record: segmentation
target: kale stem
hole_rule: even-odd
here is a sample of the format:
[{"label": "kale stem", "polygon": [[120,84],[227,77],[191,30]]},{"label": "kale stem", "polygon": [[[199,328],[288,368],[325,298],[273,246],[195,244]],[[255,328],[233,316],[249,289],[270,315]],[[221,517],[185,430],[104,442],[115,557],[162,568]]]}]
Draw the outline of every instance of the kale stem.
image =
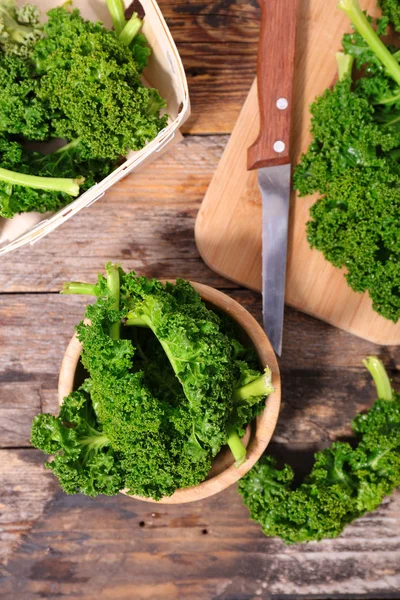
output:
[{"label": "kale stem", "polygon": [[126,23],[124,13],[124,8],[121,0],[106,0],[107,6],[112,19],[113,24],[116,34],[119,35],[123,29]]},{"label": "kale stem", "polygon": [[143,327],[148,328],[149,326],[147,322],[146,322],[144,318],[133,316],[129,316],[132,313],[128,313],[128,318],[127,318],[126,322],[126,326],[130,326]]},{"label": "kale stem", "polygon": [[119,35],[119,39],[124,45],[129,46],[133,40],[139,32],[142,26],[142,20],[138,16],[135,11],[132,16],[128,22],[127,22]]},{"label": "kale stem", "polygon": [[342,52],[336,52],[336,58],[338,69],[338,77],[340,82],[348,76],[351,78],[352,73],[352,69],[354,61],[354,57],[350,55],[345,54]]},{"label": "kale stem", "polygon": [[20,173],[1,168],[0,169],[0,181],[3,181],[13,185],[18,185],[30,188],[43,190],[63,192],[71,196],[79,196],[79,186],[84,182],[84,178],[75,179],[44,177],[36,176]]},{"label": "kale stem", "polygon": [[79,139],[81,138],[77,138],[66,144],[55,151],[54,154],[60,154],[62,153],[78,146],[81,140]]},{"label": "kale stem", "polygon": [[388,75],[391,77],[400,85],[400,66],[395,58],[381,40],[370,24],[366,15],[361,9],[357,0],[339,0],[338,8],[344,11],[350,19],[354,27],[367,43],[386,69]]},{"label": "kale stem", "polygon": [[132,312],[127,315],[126,325],[129,326],[134,325],[132,326],[146,327],[150,328],[156,336],[160,343],[173,369],[175,374],[178,375],[178,367],[174,357],[168,345],[161,339],[157,335],[151,320],[147,315],[143,315],[139,317],[134,314],[136,313]]},{"label": "kale stem", "polygon": [[60,293],[63,294],[89,295],[96,296],[96,286],[93,284],[77,282],[68,282],[64,284],[62,289]]},{"label": "kale stem", "polygon": [[[107,263],[106,268],[106,272],[107,286],[110,293],[110,297],[113,299],[112,306],[113,310],[119,311],[120,305],[120,281],[119,268],[117,264]],[[114,340],[120,340],[120,328],[121,324],[119,319],[110,326],[110,337]]]},{"label": "kale stem", "polygon": [[234,403],[239,403],[245,401],[249,398],[259,396],[264,396],[268,395],[274,391],[274,388],[271,381],[271,370],[267,367],[264,374],[259,377],[248,384],[234,390],[232,398]]},{"label": "kale stem", "polygon": [[237,468],[245,462],[247,454],[246,448],[244,446],[237,432],[231,432],[228,438],[227,443],[235,459],[235,467]]},{"label": "kale stem", "polygon": [[377,394],[379,399],[383,400],[392,401],[393,399],[393,392],[390,380],[388,376],[385,368],[381,360],[374,356],[370,356],[363,360],[363,364],[368,370],[372,376],[377,390]]}]

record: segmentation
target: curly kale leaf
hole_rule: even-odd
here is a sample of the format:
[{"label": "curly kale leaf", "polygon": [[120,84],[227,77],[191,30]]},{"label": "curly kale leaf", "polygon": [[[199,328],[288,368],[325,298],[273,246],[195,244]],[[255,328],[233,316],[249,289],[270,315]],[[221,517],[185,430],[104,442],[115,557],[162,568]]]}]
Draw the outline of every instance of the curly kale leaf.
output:
[{"label": "curly kale leaf", "polygon": [[383,169],[348,169],[341,175],[337,175],[330,183],[325,197],[321,198],[311,207],[310,214],[312,219],[307,225],[307,233],[310,246],[321,251],[327,260],[338,267],[346,267],[346,278],[350,286],[357,292],[368,292],[372,300],[374,309],[385,317],[396,322],[400,316],[400,240],[398,224],[398,217],[400,210],[400,176]]},{"label": "curly kale leaf", "polygon": [[90,397],[83,386],[65,398],[58,417],[47,414],[40,414],[33,421],[31,436],[31,444],[46,453],[53,455],[52,460],[46,463],[46,467],[50,469],[58,478],[62,489],[68,494],[83,493],[90,496],[95,496],[99,494],[114,495],[122,488],[121,464],[118,454],[111,448],[110,441],[105,434],[95,415],[91,405]]},{"label": "curly kale leaf", "polygon": [[[143,356],[154,349],[154,340],[159,346],[152,333],[152,340],[143,340],[140,348],[141,356],[136,358],[137,350],[130,339],[111,339],[108,332],[118,315],[111,308],[111,298],[98,300],[95,305],[89,306],[86,315],[92,325],[81,323],[77,329],[79,338],[83,344],[82,361],[91,376],[89,389],[94,409],[114,450],[121,454],[121,464],[124,474],[124,486],[131,493],[158,499],[165,495],[171,495],[177,488],[197,484],[204,479],[210,469],[212,456],[211,451],[197,446],[197,452],[193,452],[191,439],[193,423],[189,405],[176,378],[171,382],[171,367],[163,352],[152,352],[149,366]],[[171,398],[171,394],[163,394],[168,381],[173,393],[178,390],[178,397]],[[164,381],[163,387],[159,385],[160,379]]]},{"label": "curly kale leaf", "polygon": [[147,65],[149,56],[151,55],[151,50],[148,44],[146,36],[140,32],[134,39],[130,47],[131,52],[140,74]]},{"label": "curly kale leaf", "polygon": [[141,149],[147,141],[152,140],[167,123],[167,116],[160,116],[160,110],[165,106],[165,102],[155,89],[144,87],[140,80],[138,67],[131,50],[120,42],[114,32],[108,30],[100,24],[84,20],[76,9],[70,12],[61,7],[49,11],[49,19],[44,28],[45,37],[35,44],[33,60],[41,82],[36,96],[47,107],[52,116],[52,126],[56,136],[70,140],[79,138],[91,157],[115,159],[131,150]]},{"label": "curly kale leaf", "polygon": [[366,168],[374,167],[388,169],[382,154],[400,147],[400,137],[395,127],[381,127],[374,118],[374,108],[365,97],[353,92],[351,80],[347,77],[337,83],[332,90],[327,90],[311,105],[311,132],[314,139],[307,152],[303,155],[294,175],[294,186],[302,196],[318,191],[322,193],[326,192],[332,179],[346,174],[348,169],[353,167]]},{"label": "curly kale leaf", "polygon": [[373,375],[379,397],[367,414],[358,415],[353,422],[353,429],[358,438],[358,444],[353,448],[350,444],[337,442],[330,447],[315,454],[315,460],[311,472],[300,485],[295,486],[293,470],[287,465],[279,470],[274,459],[266,455],[239,483],[239,491],[250,511],[251,518],[260,524],[267,536],[279,536],[288,543],[311,541],[339,536],[348,523],[377,507],[387,495],[400,485],[400,395],[391,390],[390,382],[381,361],[371,356],[364,363]]},{"label": "curly kale leaf", "polygon": [[341,78],[333,88],[325,91],[311,106],[311,129],[313,140],[296,169],[294,176],[294,186],[302,196],[319,192],[325,195],[312,206],[310,213],[312,219],[307,225],[307,236],[311,247],[317,249],[336,267],[345,267],[347,282],[357,292],[369,292],[375,310],[384,317],[397,322],[400,316],[400,251],[398,229],[400,170],[400,67],[395,57],[379,38],[386,30],[387,20],[380,21],[376,33],[371,26],[371,22],[362,12],[356,0],[341,0],[340,6],[349,12],[356,27],[363,31],[363,37],[357,32],[344,38],[344,47],[350,58],[356,57],[359,66],[367,64],[368,68],[354,84],[350,76],[350,69],[341,74]]},{"label": "curly kale leaf", "polygon": [[174,293],[170,293],[171,285],[166,288],[158,281],[129,275],[122,279],[122,294],[126,297],[129,308],[127,318],[127,325],[143,325],[149,327],[157,337],[169,359],[176,375],[180,382],[191,407],[195,433],[198,439],[212,447],[213,454],[217,453],[226,440],[226,425],[228,416],[232,408],[232,397],[234,386],[232,375],[232,363],[234,359],[234,349],[229,339],[219,329],[218,316],[202,303],[199,296],[190,291],[193,300],[189,303],[182,303],[179,298],[188,296],[188,283],[178,280]]},{"label": "curly kale leaf", "polygon": [[388,19],[393,25],[396,31],[400,31],[400,6],[398,0],[378,0],[379,6],[381,7],[383,15],[385,15]]},{"label": "curly kale leaf", "polygon": [[45,105],[37,97],[39,86],[38,80],[33,77],[31,68],[27,62],[16,56],[6,56],[0,52],[0,131],[8,134],[19,135],[31,140],[46,140],[49,136],[51,131],[50,116]]}]

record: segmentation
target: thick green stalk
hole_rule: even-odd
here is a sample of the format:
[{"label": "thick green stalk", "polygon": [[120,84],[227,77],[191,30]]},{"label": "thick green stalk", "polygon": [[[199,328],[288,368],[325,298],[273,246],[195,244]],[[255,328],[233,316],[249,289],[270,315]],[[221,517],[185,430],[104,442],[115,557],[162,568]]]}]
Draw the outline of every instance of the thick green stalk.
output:
[{"label": "thick green stalk", "polygon": [[231,432],[228,438],[227,443],[234,457],[235,461],[235,467],[238,467],[245,462],[247,454],[246,448],[244,446],[237,432]]},{"label": "thick green stalk", "polygon": [[[128,313],[125,325],[130,326],[147,327],[151,329],[156,336],[156,334],[151,319],[147,315],[143,315],[139,317],[132,313]],[[173,369],[175,374],[177,375],[178,369],[175,359],[170,350],[169,346],[162,340],[158,338],[161,345]]]},{"label": "thick green stalk", "polygon": [[68,282],[64,284],[62,289],[60,293],[63,294],[86,295],[90,295],[95,296],[97,295],[95,290],[96,286],[92,284],[77,282]]},{"label": "thick green stalk", "polygon": [[384,66],[388,75],[400,85],[400,66],[395,58],[381,40],[372,27],[366,16],[359,6],[358,0],[339,0],[338,7],[346,13],[354,27],[363,38]]},{"label": "thick green stalk", "polygon": [[381,360],[374,356],[370,356],[363,360],[363,364],[368,370],[372,376],[377,390],[377,394],[379,399],[390,401],[393,400],[393,392],[390,380],[388,376],[385,368]]},{"label": "thick green stalk", "polygon": [[63,192],[72,196],[79,196],[79,186],[84,182],[84,178],[73,179],[63,178],[41,177],[11,171],[0,167],[0,180],[13,185],[19,185],[25,187],[42,190]]},{"label": "thick green stalk", "polygon": [[245,401],[251,397],[262,396],[266,396],[273,392],[274,388],[271,381],[271,372],[268,366],[265,370],[265,373],[250,383],[246,385],[236,389],[233,393],[233,403],[240,403]]},{"label": "thick green stalk", "polygon": [[[112,308],[117,311],[119,311],[120,305],[120,282],[119,267],[109,262],[106,266],[106,273],[107,285],[110,293],[110,297],[113,299]],[[120,328],[121,324],[119,319],[118,321],[112,324],[110,328],[110,337],[114,340],[120,339]]]},{"label": "thick green stalk", "polygon": [[121,0],[106,0],[107,6],[112,19],[113,24],[116,34],[119,35],[123,29],[126,22],[124,14],[124,8]]},{"label": "thick green stalk", "polygon": [[135,11],[132,16],[129,21],[128,21],[119,35],[119,39],[124,45],[129,46],[133,40],[139,32],[142,26],[142,20],[138,16]]},{"label": "thick green stalk", "polygon": [[340,82],[347,76],[351,77],[352,73],[352,69],[354,62],[354,57],[350,55],[345,54],[342,52],[336,52],[336,58],[338,69],[338,77]]}]

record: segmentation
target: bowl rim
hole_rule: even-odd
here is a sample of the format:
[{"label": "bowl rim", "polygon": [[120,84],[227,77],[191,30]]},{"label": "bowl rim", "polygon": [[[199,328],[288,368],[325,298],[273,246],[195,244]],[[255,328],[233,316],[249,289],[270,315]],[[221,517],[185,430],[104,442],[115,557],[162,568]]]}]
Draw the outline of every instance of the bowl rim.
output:
[{"label": "bowl rim", "polygon": [[[247,457],[244,463],[237,468],[233,464],[214,476],[201,482],[195,486],[176,490],[172,495],[157,501],[153,499],[127,493],[122,489],[120,493],[147,502],[159,504],[182,504],[204,499],[222,491],[241,479],[254,465],[262,455],[271,440],[278,419],[281,399],[281,383],[278,362],[268,337],[256,319],[238,302],[226,294],[207,285],[191,281],[189,282],[200,295],[203,300],[228,314],[247,334],[259,357],[261,364],[270,367],[272,375],[272,381],[275,391],[267,397],[264,410],[255,420],[255,430],[247,447]],[[58,385],[58,399],[60,407],[64,399],[73,389],[74,378],[82,348],[75,331],[66,349],[60,369]]]}]

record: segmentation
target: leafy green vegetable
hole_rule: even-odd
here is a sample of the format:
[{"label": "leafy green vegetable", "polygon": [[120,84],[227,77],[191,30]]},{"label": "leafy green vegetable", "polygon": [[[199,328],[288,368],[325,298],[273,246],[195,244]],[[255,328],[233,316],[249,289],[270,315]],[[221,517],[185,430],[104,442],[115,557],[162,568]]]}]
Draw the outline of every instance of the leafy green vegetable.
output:
[{"label": "leafy green vegetable", "polygon": [[279,536],[288,543],[316,540],[338,536],[347,524],[369,511],[374,510],[400,483],[400,395],[392,391],[390,382],[382,362],[375,357],[370,357],[363,362],[371,373],[377,388],[378,399],[368,413],[358,415],[353,422],[353,429],[358,438],[358,444],[354,448],[348,443],[335,442],[332,446],[316,454],[313,468],[302,484],[295,488],[293,470],[287,465],[282,469],[278,469],[275,461],[270,455],[261,460],[239,483],[239,491],[250,511],[251,518],[260,524],[265,534],[269,536]]},{"label": "leafy green vegetable", "polygon": [[[118,35],[101,24],[84,20],[77,9],[70,11],[67,5],[50,10],[45,26],[39,25],[40,13],[32,4],[18,8],[14,0],[0,0],[0,170],[0,217],[11,217],[20,212],[35,210],[40,212],[55,211],[108,175],[129,151],[140,149],[167,124],[167,115],[159,115],[166,104],[155,89],[145,87],[141,81],[140,76],[150,53],[145,36],[139,32],[143,23],[136,13],[126,23],[121,1],[113,0],[108,3],[114,17],[119,19]],[[47,142],[57,138],[66,142],[62,149],[50,154],[26,150],[26,142],[36,141]],[[72,181],[56,182],[32,179],[32,177],[67,179]],[[4,169],[13,171],[12,178]]]},{"label": "leafy green vegetable", "polygon": [[6,54],[24,57],[29,56],[36,41],[43,36],[43,28],[40,22],[40,12],[38,8],[32,4],[28,4],[18,7],[15,0],[0,0],[0,49]]},{"label": "leafy green vegetable", "polygon": [[99,494],[114,495],[120,490],[123,482],[119,456],[111,447],[110,442],[98,422],[94,413],[88,392],[83,387],[66,397],[57,417],[47,414],[40,414],[33,420],[31,439],[31,443],[45,452],[53,455],[53,460],[45,465],[57,476],[64,491],[71,494],[80,492],[90,496],[95,496]]},{"label": "leafy green vegetable", "polygon": [[138,69],[131,51],[115,35],[100,24],[83,20],[77,9],[70,12],[61,7],[48,12],[49,19],[44,28],[45,37],[36,43],[32,56],[40,81],[36,96],[53,116],[51,122],[56,136],[70,140],[79,138],[92,158],[117,159],[131,150],[141,149],[147,141],[152,140],[167,123],[167,116],[160,116],[160,110],[165,106],[165,102],[155,89],[145,87],[141,82]]},{"label": "leafy green vegetable", "polygon": [[[400,248],[398,230],[398,216],[400,212],[400,65],[393,49],[384,45],[378,36],[386,33],[387,19],[378,20],[376,32],[372,27],[372,21],[361,10],[356,0],[341,0],[338,5],[349,15],[356,31],[343,37],[344,54],[338,53],[339,80],[333,88],[325,91],[311,106],[311,132],[314,139],[295,170],[294,185],[302,196],[318,192],[325,195],[312,206],[310,213],[312,219],[307,225],[308,240],[311,247],[320,250],[333,265],[345,268],[347,281],[356,292],[369,292],[375,310],[384,317],[397,322],[400,316]],[[353,60],[360,71],[353,82],[352,76]]]},{"label": "leafy green vegetable", "polygon": [[396,31],[400,31],[400,5],[398,0],[379,0],[379,4],[382,9],[383,14],[388,17],[389,21],[393,24]]},{"label": "leafy green vegetable", "polygon": [[77,196],[79,191],[86,190],[109,174],[115,165],[113,161],[86,158],[82,154],[82,148],[78,140],[71,143],[50,154],[43,154],[26,150],[17,142],[11,141],[5,136],[0,136],[0,217],[12,217],[15,213],[28,212],[34,210],[40,212],[55,211],[69,203],[72,197]]},{"label": "leafy green vegetable", "polygon": [[[255,358],[232,334],[233,327],[206,306],[190,284],[182,280],[166,284],[127,273],[117,266],[108,263],[105,277],[100,276],[96,285],[74,282],[65,285],[63,293],[97,295],[97,301],[86,308],[86,320],[77,326],[78,336],[83,346],[81,361],[89,376],[78,392],[88,394],[96,419],[95,429],[101,431],[114,455],[114,467],[122,481],[121,485],[132,493],[157,499],[173,493],[176,489],[198,484],[207,476],[213,458],[224,444],[229,444],[238,465],[246,458],[246,451],[241,441],[245,426],[264,408],[266,395],[273,391],[269,369],[262,375],[254,368]],[[52,449],[45,443],[47,431],[41,432],[48,419],[57,428],[64,427],[61,417],[42,416],[34,427],[32,443],[47,453]],[[82,487],[82,492],[94,495],[99,492]],[[65,477],[70,477],[71,464],[68,460]],[[57,471],[57,475],[63,483],[64,472]],[[64,447],[56,447],[62,457]],[[69,456],[67,437],[65,452]],[[73,419],[63,419],[73,424]]]}]

